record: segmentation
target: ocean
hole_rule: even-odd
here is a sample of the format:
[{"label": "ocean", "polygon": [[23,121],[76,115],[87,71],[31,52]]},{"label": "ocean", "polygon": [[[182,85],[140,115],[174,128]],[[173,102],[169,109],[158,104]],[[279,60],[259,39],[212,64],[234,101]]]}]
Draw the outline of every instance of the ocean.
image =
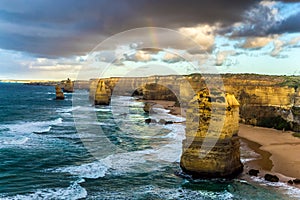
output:
[{"label": "ocean", "polygon": [[[233,180],[216,179],[212,180],[194,180],[177,176],[180,171],[179,163],[181,152],[181,143],[184,138],[184,125],[179,123],[166,125],[154,124],[147,125],[144,120],[150,117],[143,111],[143,103],[137,101],[132,97],[115,96],[110,106],[92,106],[88,101],[88,90],[76,90],[74,94],[65,94],[66,99],[61,101],[55,99],[55,89],[51,86],[36,86],[8,83],[0,83],[0,199],[146,199],[156,200],[163,199],[255,199],[300,199],[300,191],[283,183],[269,183],[260,178],[247,178],[245,174]],[[157,106],[151,114],[151,118],[158,120],[162,119],[180,122],[183,118],[170,115],[167,110]],[[243,162],[258,157],[245,148],[241,150]]]}]

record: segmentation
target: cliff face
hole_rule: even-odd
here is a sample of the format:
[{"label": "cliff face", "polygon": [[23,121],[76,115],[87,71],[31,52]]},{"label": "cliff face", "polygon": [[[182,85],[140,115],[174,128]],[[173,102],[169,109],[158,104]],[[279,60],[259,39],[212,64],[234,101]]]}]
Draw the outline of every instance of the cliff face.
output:
[{"label": "cliff face", "polygon": [[[240,105],[240,120],[242,123],[288,130],[300,131],[300,86],[300,77],[271,76],[235,74],[237,75],[223,75],[221,80],[217,75],[205,75],[205,78],[199,74],[184,76],[155,76],[144,78],[129,77],[123,78],[112,78],[102,79],[110,90],[112,90],[113,95],[142,95],[145,100],[173,100],[180,104],[181,107],[187,106],[188,102],[194,97],[196,93],[204,88],[208,83],[212,84],[217,88],[221,90],[223,89],[217,85],[224,85],[225,92],[234,94]],[[98,80],[94,79],[90,85],[90,96],[94,98]]]},{"label": "cliff face", "polygon": [[296,82],[293,87],[285,85],[286,77],[262,76],[253,76],[247,77],[241,76],[243,77],[229,77],[224,79],[224,82],[226,91],[235,95],[241,104],[240,109],[240,117],[242,123],[273,128],[284,130],[300,131],[300,123],[298,110],[300,105],[299,102],[299,90],[298,85],[300,84]]},{"label": "cliff face", "polygon": [[186,123],[186,138],[183,142],[183,151],[180,164],[183,171],[192,175],[195,177],[207,178],[216,177],[232,177],[242,172],[243,166],[240,160],[239,141],[237,137],[239,118],[239,104],[233,95],[228,94],[224,97],[220,98],[222,95],[221,91],[216,98],[209,94],[207,90],[202,90],[192,99],[187,110]]}]

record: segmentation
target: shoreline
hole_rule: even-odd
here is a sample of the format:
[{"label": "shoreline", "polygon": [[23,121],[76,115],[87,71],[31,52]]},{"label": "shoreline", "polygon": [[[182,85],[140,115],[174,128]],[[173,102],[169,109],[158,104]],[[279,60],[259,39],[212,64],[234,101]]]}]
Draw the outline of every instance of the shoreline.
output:
[{"label": "shoreline", "polygon": [[261,145],[257,151],[265,151],[271,153],[270,159],[274,165],[271,169],[272,172],[276,172],[284,175],[289,177],[300,178],[300,157],[297,156],[300,155],[300,139],[293,136],[291,131],[284,132],[269,128],[258,127],[254,127],[249,125],[240,124],[239,133],[238,135],[241,137]]},{"label": "shoreline", "polygon": [[[260,171],[257,177],[264,179],[264,174],[269,173],[278,176],[280,182],[281,182],[299,189],[300,185],[294,184],[288,184],[288,180],[300,179],[300,157],[297,156],[300,155],[300,138],[294,137],[292,131],[283,132],[275,129],[269,128],[251,126],[251,125],[240,124],[238,136],[240,137],[241,147],[246,145],[246,147],[258,156],[248,161],[244,161],[244,170],[241,175],[246,179],[251,179],[251,176],[247,174],[250,169],[256,169]],[[185,110],[175,106],[175,101],[153,100],[138,100],[144,102],[150,102],[159,107],[169,110],[169,114],[177,116],[185,117]]]}]

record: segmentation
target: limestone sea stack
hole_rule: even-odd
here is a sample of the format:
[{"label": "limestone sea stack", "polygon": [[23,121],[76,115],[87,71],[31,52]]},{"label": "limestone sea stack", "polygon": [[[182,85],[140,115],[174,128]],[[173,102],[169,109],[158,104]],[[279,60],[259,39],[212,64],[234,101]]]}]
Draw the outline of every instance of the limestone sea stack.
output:
[{"label": "limestone sea stack", "polygon": [[74,92],[74,85],[72,81],[68,78],[65,82],[64,80],[63,87],[63,92],[71,93]]},{"label": "limestone sea stack", "polygon": [[108,89],[104,81],[103,80],[99,80],[96,90],[95,94],[94,103],[96,105],[109,105],[110,103],[110,99],[111,93],[109,87]]},{"label": "limestone sea stack", "polygon": [[64,100],[65,96],[64,98],[64,93],[62,91],[61,87],[58,85],[55,86],[56,92],[56,99],[59,100]]},{"label": "limestone sea stack", "polygon": [[239,124],[239,104],[235,98],[234,95],[228,94],[222,96],[221,92],[216,92],[214,96],[209,94],[208,90],[204,89],[199,91],[195,97],[190,101],[186,116],[186,138],[183,142],[183,152],[181,157],[180,166],[184,172],[191,175],[195,178],[232,178],[242,172],[243,166],[240,160],[240,144],[237,136]]}]

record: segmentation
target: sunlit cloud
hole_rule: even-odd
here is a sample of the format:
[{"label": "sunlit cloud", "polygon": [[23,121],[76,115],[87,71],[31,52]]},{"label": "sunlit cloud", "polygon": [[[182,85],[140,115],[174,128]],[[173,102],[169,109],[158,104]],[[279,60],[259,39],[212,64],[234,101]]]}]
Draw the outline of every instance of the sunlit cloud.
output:
[{"label": "sunlit cloud", "polygon": [[212,50],[214,45],[215,39],[216,29],[217,31],[220,25],[214,25],[202,24],[204,25],[199,25],[195,27],[183,27],[179,29],[179,32],[194,40],[200,47],[201,48],[206,51],[210,51]]}]

